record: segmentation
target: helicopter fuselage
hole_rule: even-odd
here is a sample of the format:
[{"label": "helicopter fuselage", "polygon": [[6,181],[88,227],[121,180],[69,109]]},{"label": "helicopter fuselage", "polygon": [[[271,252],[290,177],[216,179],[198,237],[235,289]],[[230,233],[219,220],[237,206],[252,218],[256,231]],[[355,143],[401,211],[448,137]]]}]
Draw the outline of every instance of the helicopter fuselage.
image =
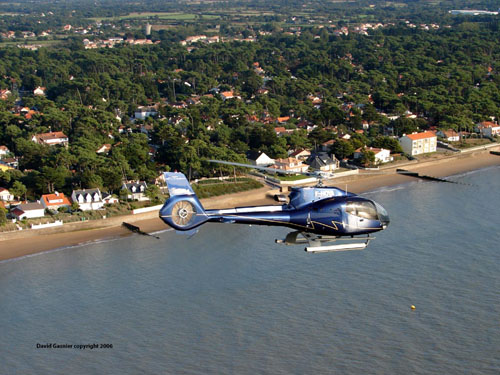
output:
[{"label": "helicopter fuselage", "polygon": [[226,209],[204,209],[185,177],[179,173],[166,172],[165,175],[171,197],[165,203],[160,212],[160,218],[166,223],[178,231],[189,232],[207,222],[232,223],[290,227],[299,232],[333,237],[354,236],[368,234],[385,229],[390,222],[386,210],[379,204],[371,200],[335,187],[308,187],[292,188],[289,197],[289,203],[282,205],[270,205],[232,208]]},{"label": "helicopter fuselage", "polygon": [[286,226],[300,231],[324,235],[341,236],[358,235],[372,233],[385,229],[389,223],[389,217],[383,208],[371,200],[357,196],[346,196],[326,199],[304,205],[297,209],[289,204],[281,206],[266,206],[244,207],[222,210],[205,210],[209,222],[216,222],[250,224],[276,226]]}]

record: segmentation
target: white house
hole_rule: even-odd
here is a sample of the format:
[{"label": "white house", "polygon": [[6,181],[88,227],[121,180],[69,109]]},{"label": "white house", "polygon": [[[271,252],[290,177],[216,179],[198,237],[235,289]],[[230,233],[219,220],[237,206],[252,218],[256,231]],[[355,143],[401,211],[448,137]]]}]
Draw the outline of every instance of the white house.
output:
[{"label": "white house", "polygon": [[435,133],[431,131],[425,131],[427,132],[409,134],[399,138],[399,141],[404,152],[410,155],[415,155],[427,153],[435,152],[437,148],[437,137]]},{"label": "white house", "polygon": [[292,172],[298,172],[296,173],[306,172],[309,167],[306,163],[304,165],[302,161],[295,158],[289,157],[290,158],[280,159],[276,159],[274,165],[270,167],[273,168],[285,171]]},{"label": "white house", "polygon": [[146,182],[142,181],[138,181],[136,182],[132,182],[123,184],[122,189],[127,191],[127,198],[130,199],[141,201],[145,201],[150,200],[145,194],[147,187],[147,186]]},{"label": "white house", "polygon": [[14,195],[11,194],[8,189],[1,187],[0,188],[0,201],[10,201],[14,200]]},{"label": "white house", "polygon": [[460,140],[460,136],[456,131],[452,129],[447,129],[449,130],[440,130],[435,134],[438,136],[445,139],[447,141],[452,142],[456,142]]},{"label": "white house", "polygon": [[104,192],[103,194],[102,192],[102,198],[105,204],[114,204],[119,203],[119,199],[113,195]]},{"label": "white house", "polygon": [[0,159],[5,156],[10,152],[8,148],[6,147],[8,146],[2,145],[0,147]]},{"label": "white house", "polygon": [[135,111],[134,115],[135,119],[145,120],[148,117],[153,117],[157,115],[158,113],[157,109],[155,107],[151,107],[139,106]]},{"label": "white house", "polygon": [[40,96],[44,96],[45,94],[45,87],[40,87],[40,86],[36,88],[33,92],[34,95]]},{"label": "white house", "polygon": [[54,145],[62,145],[67,146],[69,141],[67,136],[62,132],[48,132],[50,133],[45,133],[33,135],[32,137],[32,141],[37,143],[39,144],[43,144],[51,146]]},{"label": "white house", "polygon": [[362,158],[361,157],[364,151],[370,151],[374,153],[375,155],[375,164],[380,164],[389,162],[393,160],[393,157],[390,156],[390,150],[381,148],[366,147],[362,148],[358,148],[354,153],[354,159]]},{"label": "white house", "polygon": [[249,162],[253,165],[260,166],[268,166],[274,164],[275,160],[267,156],[264,152],[258,151],[249,151],[247,154],[247,158]]},{"label": "white house", "polygon": [[93,210],[97,210],[102,208],[104,204],[100,190],[97,188],[93,188],[95,189],[91,189],[75,190],[73,191],[71,197],[72,201],[78,203],[79,207],[82,211]]},{"label": "white house", "polygon": [[40,203],[36,202],[28,203],[21,204],[15,207],[11,212],[11,213],[16,219],[21,220],[27,218],[36,218],[44,216],[45,209]]},{"label": "white house", "polygon": [[111,149],[111,144],[105,144],[100,147],[100,148],[96,150],[96,153],[101,153],[108,154]]},{"label": "white house", "polygon": [[289,152],[288,155],[291,157],[304,161],[308,159],[311,155],[311,153],[309,150],[305,149],[297,149],[297,150]]},{"label": "white house", "polygon": [[490,121],[486,121],[480,123],[476,125],[478,131],[484,136],[490,137],[498,135],[500,135],[500,125],[492,122]]}]

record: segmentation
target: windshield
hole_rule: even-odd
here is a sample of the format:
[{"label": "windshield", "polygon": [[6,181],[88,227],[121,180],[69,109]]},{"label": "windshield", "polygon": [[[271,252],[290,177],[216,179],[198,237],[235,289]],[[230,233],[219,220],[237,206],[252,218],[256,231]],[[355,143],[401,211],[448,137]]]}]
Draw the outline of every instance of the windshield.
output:
[{"label": "windshield", "polygon": [[379,220],[384,223],[389,223],[390,220],[387,211],[379,204],[375,202],[374,202],[379,216]]},{"label": "windshield", "polygon": [[377,210],[372,202],[368,201],[358,201],[354,202],[347,202],[346,207],[346,213],[362,218],[372,220],[378,220]]}]

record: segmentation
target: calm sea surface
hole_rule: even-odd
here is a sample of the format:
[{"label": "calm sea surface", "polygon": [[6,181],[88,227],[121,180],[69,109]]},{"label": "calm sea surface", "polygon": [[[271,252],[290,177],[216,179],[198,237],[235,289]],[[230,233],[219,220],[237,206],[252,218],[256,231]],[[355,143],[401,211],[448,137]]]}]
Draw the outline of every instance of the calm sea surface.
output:
[{"label": "calm sea surface", "polygon": [[[190,239],[170,231],[160,233],[161,240],[136,235],[104,242],[83,245],[0,263],[0,374],[500,374],[500,166],[455,176],[455,180],[476,184],[472,186],[412,181],[406,184],[369,193],[390,212],[391,224],[365,251],[308,255],[302,248],[274,244],[274,238],[283,238],[288,230],[281,228],[211,224],[203,226],[197,235]],[[37,344],[64,345],[112,344],[113,348],[37,348]]]}]

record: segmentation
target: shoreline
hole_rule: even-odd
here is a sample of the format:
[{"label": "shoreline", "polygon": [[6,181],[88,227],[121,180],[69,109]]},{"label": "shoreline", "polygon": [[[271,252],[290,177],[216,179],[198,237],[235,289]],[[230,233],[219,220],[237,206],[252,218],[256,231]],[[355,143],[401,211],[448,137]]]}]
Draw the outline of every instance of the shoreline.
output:
[{"label": "shoreline", "polygon": [[[65,224],[61,233],[61,227],[40,231],[35,230],[12,232],[0,237],[0,261],[16,258],[66,247],[76,246],[97,241],[127,236],[133,234],[128,230],[120,225],[124,220],[140,227],[142,231],[149,233],[170,229],[158,217],[157,210],[143,214],[113,217],[108,219],[91,221],[84,223],[73,223]],[[400,167],[435,177],[445,177],[483,168],[500,165],[500,157],[489,153],[491,149],[483,150],[453,156],[427,160],[381,169],[381,171],[391,172]],[[383,187],[404,184],[415,179],[395,173],[387,175],[366,175],[361,174],[338,178],[328,183],[358,194]],[[202,204],[206,209],[269,204],[277,204],[268,194],[273,190],[267,186],[259,189],[200,200]],[[499,146],[493,149],[500,150]]]}]

